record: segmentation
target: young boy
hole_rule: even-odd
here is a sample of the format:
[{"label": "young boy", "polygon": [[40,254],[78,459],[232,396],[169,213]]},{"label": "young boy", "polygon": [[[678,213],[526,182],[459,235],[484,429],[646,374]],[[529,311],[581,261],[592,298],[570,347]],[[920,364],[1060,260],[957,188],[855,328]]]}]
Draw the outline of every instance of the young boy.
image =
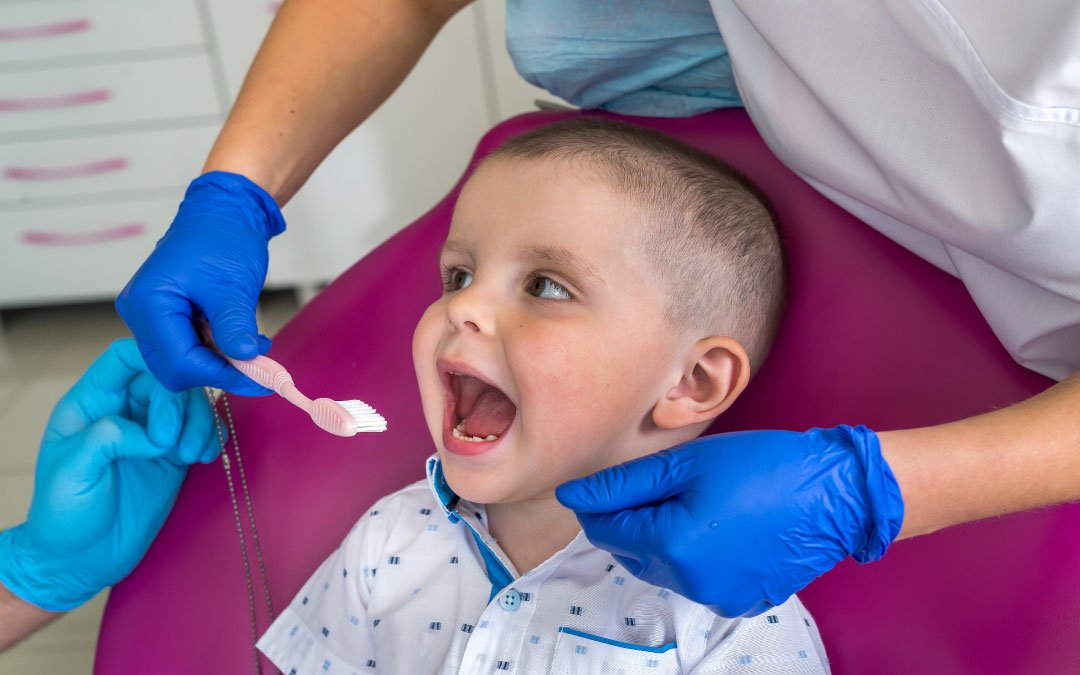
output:
[{"label": "young boy", "polygon": [[566,481],[694,439],[739,396],[768,351],[782,309],[785,279],[779,239],[764,199],[743,177],[714,158],[651,130],[594,118],[581,118],[541,128],[510,140],[485,160],[462,190],[441,256],[444,293],[423,315],[414,335],[413,354],[425,415],[438,453],[427,461],[427,478],[377,502],[259,641],[259,648],[285,673],[603,673],[828,672],[823,647],[808,613],[796,598],[752,619],[726,620],[684,597],[638,580],[584,537],[573,513],[556,502],[555,487]]}]

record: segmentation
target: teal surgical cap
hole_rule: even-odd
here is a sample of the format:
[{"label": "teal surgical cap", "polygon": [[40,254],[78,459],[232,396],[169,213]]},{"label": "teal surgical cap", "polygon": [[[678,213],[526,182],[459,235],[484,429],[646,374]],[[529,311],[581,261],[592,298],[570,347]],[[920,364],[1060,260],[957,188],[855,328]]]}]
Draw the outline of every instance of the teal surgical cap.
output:
[{"label": "teal surgical cap", "polygon": [[585,109],[603,109],[623,114],[668,117],[687,116],[711,110],[742,105],[732,73],[730,59],[707,0],[507,0],[506,43],[517,70],[525,80]]}]

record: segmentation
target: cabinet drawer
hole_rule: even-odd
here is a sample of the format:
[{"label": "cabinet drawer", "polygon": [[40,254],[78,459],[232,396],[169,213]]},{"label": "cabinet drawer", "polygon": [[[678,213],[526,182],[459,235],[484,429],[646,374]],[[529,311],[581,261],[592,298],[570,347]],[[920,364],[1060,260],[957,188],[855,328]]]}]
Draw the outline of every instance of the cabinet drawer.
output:
[{"label": "cabinet drawer", "polygon": [[195,0],[111,0],[107,2],[83,0],[54,0],[26,2],[0,3],[0,64],[14,64],[42,59],[91,56],[96,54],[188,46],[200,46],[205,43]]},{"label": "cabinet drawer", "polygon": [[[22,140],[13,134],[77,127],[196,117],[217,116],[221,114],[207,57],[195,56],[95,66],[50,69],[0,74],[0,142]],[[0,144],[0,154],[6,151]]]},{"label": "cabinet drawer", "polygon": [[111,297],[118,293],[152,249],[175,215],[179,200],[179,194],[176,198],[57,209],[41,209],[5,212],[0,223],[0,306],[28,305],[40,302],[52,302]]},{"label": "cabinet drawer", "polygon": [[38,201],[61,197],[73,197],[167,189],[178,195],[199,172],[218,130],[217,125],[142,133],[118,134],[66,140],[0,145],[0,209],[25,208]]}]

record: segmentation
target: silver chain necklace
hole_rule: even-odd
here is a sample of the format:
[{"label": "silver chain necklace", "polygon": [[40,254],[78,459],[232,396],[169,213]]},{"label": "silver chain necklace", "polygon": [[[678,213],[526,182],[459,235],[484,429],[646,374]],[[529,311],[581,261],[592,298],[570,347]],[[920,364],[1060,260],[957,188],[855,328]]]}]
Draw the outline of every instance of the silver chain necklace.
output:
[{"label": "silver chain necklace", "polygon": [[[225,474],[239,541],[247,591],[250,622],[252,634],[252,650],[256,674],[262,675],[259,653],[255,645],[259,637],[255,605],[255,594],[253,577],[232,469],[234,460],[241,490],[250,525],[252,541],[269,619],[272,624],[275,617],[256,521],[239,447],[239,443],[227,395],[223,390],[206,387],[205,392],[214,415],[215,428],[222,451],[221,460]],[[220,399],[224,422],[216,404]],[[231,441],[232,456],[226,441]],[[226,424],[228,428],[228,436],[224,433]]]}]

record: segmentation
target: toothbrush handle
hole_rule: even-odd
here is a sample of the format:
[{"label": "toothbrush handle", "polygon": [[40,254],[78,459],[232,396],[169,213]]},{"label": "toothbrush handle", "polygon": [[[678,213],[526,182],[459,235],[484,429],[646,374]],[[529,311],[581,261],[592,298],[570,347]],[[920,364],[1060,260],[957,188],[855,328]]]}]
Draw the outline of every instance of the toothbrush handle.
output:
[{"label": "toothbrush handle", "polygon": [[226,360],[241,372],[263,386],[273,390],[281,396],[306,412],[311,412],[312,401],[297,389],[288,371],[280,364],[268,357],[261,355],[247,361],[239,361],[226,356]]},{"label": "toothbrush handle", "polygon": [[274,391],[299,408],[310,414],[314,405],[311,399],[302,394],[296,387],[291,376],[284,366],[268,357],[260,355],[250,360],[244,361],[237,360],[221,352],[214,343],[210,326],[206,318],[202,318],[198,321],[197,328],[206,345],[212,349],[238,370],[259,384]]}]

